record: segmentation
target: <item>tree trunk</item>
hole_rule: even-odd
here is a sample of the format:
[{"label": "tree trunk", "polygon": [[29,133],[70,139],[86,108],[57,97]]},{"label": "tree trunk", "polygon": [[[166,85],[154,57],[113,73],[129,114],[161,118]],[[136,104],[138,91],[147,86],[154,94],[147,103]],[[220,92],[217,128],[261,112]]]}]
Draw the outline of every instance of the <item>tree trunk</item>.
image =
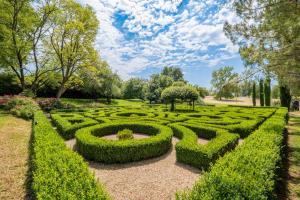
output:
[{"label": "tree trunk", "polygon": [[192,103],[193,107],[193,112],[195,109],[195,104],[193,99]]},{"label": "tree trunk", "polygon": [[66,90],[66,87],[65,89],[64,84],[62,84],[59,89],[56,96],[57,100],[60,99],[63,94]]},{"label": "tree trunk", "polygon": [[171,102],[171,111],[174,111],[175,109],[175,101],[173,99]]}]

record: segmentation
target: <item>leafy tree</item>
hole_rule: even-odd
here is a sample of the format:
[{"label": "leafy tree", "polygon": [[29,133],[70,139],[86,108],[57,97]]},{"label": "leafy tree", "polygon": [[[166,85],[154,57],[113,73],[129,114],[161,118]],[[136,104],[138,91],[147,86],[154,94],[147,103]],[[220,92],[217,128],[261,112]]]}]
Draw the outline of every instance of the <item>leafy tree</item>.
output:
[{"label": "leafy tree", "polygon": [[300,10],[299,1],[284,1],[262,0],[256,1],[234,0],[234,7],[236,12],[240,19],[240,21],[236,24],[225,23],[224,29],[227,36],[236,44],[240,45],[240,53],[246,64],[248,66],[256,67],[268,73],[270,72],[275,73],[283,87],[281,88],[289,87],[294,94],[296,95],[300,93],[300,67],[300,58],[299,54],[300,46],[300,27],[299,23],[294,23],[300,21]]},{"label": "leafy tree", "polygon": [[173,82],[172,86],[184,86],[187,84],[185,82],[181,81],[176,81],[174,82]]},{"label": "leafy tree", "polygon": [[180,68],[178,67],[164,67],[161,73],[163,75],[171,77],[173,80],[174,81],[184,81],[183,73],[182,72]]},{"label": "leafy tree", "polygon": [[161,97],[164,101],[169,102],[171,103],[171,107],[170,110],[174,112],[175,108],[176,99],[180,99],[186,101],[192,102],[193,108],[194,111],[194,101],[198,99],[199,95],[197,90],[191,86],[186,85],[184,86],[171,86],[163,90]]},{"label": "leafy tree", "polygon": [[173,81],[174,80],[170,77],[165,75],[155,74],[153,74],[150,79],[148,83],[147,92],[146,94],[147,98],[150,102],[150,103],[154,101],[157,102],[158,102],[161,96],[161,92],[166,88],[172,85]]},{"label": "leafy tree", "polygon": [[253,82],[252,91],[252,100],[253,106],[256,106],[256,84],[257,83]]},{"label": "leafy tree", "polygon": [[49,49],[54,60],[54,64],[58,66],[61,74],[60,86],[57,94],[57,98],[60,98],[62,94],[66,91],[66,84],[72,76],[88,63],[94,60],[98,55],[95,51],[93,46],[98,28],[99,23],[95,14],[91,7],[87,6],[83,6],[73,0],[62,0],[59,5],[59,11],[55,13],[55,16],[52,20],[52,26],[50,30],[50,38]]},{"label": "leafy tree", "polygon": [[10,68],[16,75],[21,84],[21,88],[24,89],[26,85],[25,83],[26,65],[28,61],[29,54],[31,50],[31,41],[29,36],[33,29],[34,15],[35,17],[34,10],[30,3],[30,0],[0,0],[0,49],[1,47],[0,56],[0,66]]},{"label": "leafy tree", "polygon": [[145,98],[145,89],[146,83],[143,79],[137,78],[132,78],[125,82],[125,83],[123,91],[123,97],[126,99],[136,99],[134,98],[143,99]]},{"label": "leafy tree", "polygon": [[221,101],[222,97],[228,98],[232,98],[233,96],[232,92],[233,93],[234,92],[237,85],[236,80],[238,78],[238,74],[233,72],[233,67],[226,66],[226,67],[221,68],[218,70],[213,71],[211,83],[214,89],[215,89],[216,97],[220,99]]},{"label": "leafy tree", "polygon": [[280,94],[281,106],[284,107],[288,107],[286,108],[290,109],[291,101],[292,98],[290,93],[290,89],[286,86],[282,84],[280,84]]},{"label": "leafy tree", "polygon": [[201,98],[206,98],[204,97],[209,95],[209,91],[204,87],[201,87],[197,85],[192,86],[197,90],[199,95]]},{"label": "leafy tree", "polygon": [[274,85],[272,88],[271,92],[273,100],[274,99],[279,99],[280,95],[280,90],[279,85]]},{"label": "leafy tree", "polygon": [[264,101],[265,103],[264,98],[264,87],[263,83],[264,83],[263,79],[260,79],[259,83],[259,87],[260,101],[260,106],[264,106]]}]

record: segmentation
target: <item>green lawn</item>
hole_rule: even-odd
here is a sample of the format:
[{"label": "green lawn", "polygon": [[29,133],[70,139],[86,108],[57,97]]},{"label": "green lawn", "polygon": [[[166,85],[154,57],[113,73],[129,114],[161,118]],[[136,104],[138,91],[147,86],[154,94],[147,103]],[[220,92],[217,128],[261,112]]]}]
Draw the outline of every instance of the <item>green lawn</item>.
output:
[{"label": "green lawn", "polygon": [[292,114],[291,113],[288,127],[289,135],[288,141],[289,147],[289,178],[290,178],[288,183],[289,193],[289,199],[300,199],[300,114],[298,115]]}]

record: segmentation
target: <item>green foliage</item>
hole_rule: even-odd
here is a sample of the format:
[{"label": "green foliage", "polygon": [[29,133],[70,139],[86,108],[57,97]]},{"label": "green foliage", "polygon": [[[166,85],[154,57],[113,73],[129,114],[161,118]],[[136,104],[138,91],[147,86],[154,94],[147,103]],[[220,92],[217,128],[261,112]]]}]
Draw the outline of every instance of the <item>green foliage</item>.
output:
[{"label": "green foliage", "polygon": [[198,93],[196,89],[191,86],[184,85],[186,86],[172,86],[165,89],[163,91],[161,94],[161,99],[167,102],[170,102],[171,104],[171,111],[174,111],[175,109],[175,103],[176,99],[178,99],[188,101],[193,101],[193,102],[199,98]]},{"label": "green foliage", "polygon": [[[207,127],[204,125],[187,124],[187,123],[182,124],[170,124],[169,126],[173,129],[174,135],[180,139],[180,142],[177,143],[175,147],[176,149],[176,155],[177,161],[194,166],[195,167],[203,169],[208,169],[212,163],[214,163],[219,157],[223,155],[228,151],[234,149],[237,144],[239,136],[236,134],[230,134],[229,132],[220,129]],[[207,139],[211,139],[208,144],[204,145],[198,144],[197,141],[198,137],[202,137]]]},{"label": "green foliage", "polygon": [[118,131],[117,136],[119,140],[125,140],[132,139],[134,138],[133,133],[133,131],[128,129],[123,129],[125,130]]},{"label": "green foliage", "polygon": [[53,129],[50,123],[41,111],[40,111],[35,114],[33,125],[33,134],[31,162],[32,162],[32,184],[31,188],[35,199],[41,200],[46,199],[60,199],[64,200],[71,199],[79,199],[77,200],[87,199],[92,200],[97,199],[102,200],[110,198],[103,188],[103,186],[98,184],[89,170],[88,165],[84,162],[83,158],[66,147],[63,140],[61,138]]},{"label": "green foliage", "polygon": [[253,106],[256,106],[256,84],[257,83],[253,82],[252,91],[252,100]]},{"label": "green foliage", "polygon": [[243,144],[232,152],[219,159],[209,172],[205,173],[203,177],[197,181],[191,190],[181,193],[177,193],[177,199],[186,199],[190,200],[197,199],[205,199],[209,200],[220,199],[276,199],[275,194],[276,181],[278,180],[278,169],[281,165],[281,154],[283,142],[283,133],[285,126],[285,122],[287,114],[287,109],[281,108],[276,111],[276,113],[264,122],[254,133],[244,140]]},{"label": "green foliage", "polygon": [[[79,153],[89,160],[93,160],[106,163],[122,163],[141,160],[149,158],[156,157],[162,155],[168,151],[171,147],[172,131],[171,129],[165,126],[150,123],[146,123],[142,121],[138,122],[126,122],[118,121],[120,122],[106,123],[82,129],[79,130],[76,134],[76,144]],[[112,134],[115,134],[124,129],[129,129],[137,133],[142,133],[150,135],[151,137],[143,139],[133,140],[119,140],[117,141],[101,138],[101,136]]]},{"label": "green foliage", "polygon": [[226,67],[221,68],[218,70],[213,71],[211,83],[215,91],[216,97],[217,98],[218,98],[221,100],[222,97],[228,98],[232,98],[233,96],[233,92],[235,91],[236,87],[235,79],[237,79],[238,75],[238,74],[233,72],[233,67],[226,66]]},{"label": "green foliage", "polygon": [[173,81],[177,82],[178,81],[184,81],[183,73],[182,72],[180,68],[178,67],[164,67],[161,73],[161,74],[172,78],[173,80]]},{"label": "green foliage", "polygon": [[74,114],[65,116],[65,115],[57,113],[58,114],[51,114],[51,117],[54,124],[57,128],[59,132],[63,138],[68,139],[74,138],[75,132],[80,129],[85,127],[94,125],[98,123],[98,122],[94,120],[89,118],[85,118],[82,116],[78,114]]},{"label": "green foliage", "polygon": [[264,106],[265,101],[264,100],[264,92],[263,79],[260,79],[259,84],[259,88],[260,102],[260,106]]},{"label": "green foliage", "polygon": [[268,78],[265,80],[264,87],[265,103],[266,106],[270,106],[271,104],[271,91],[270,80],[271,82],[270,78]]},{"label": "green foliage", "polygon": [[287,107],[289,109],[291,104],[291,100],[292,98],[290,93],[290,89],[285,85],[281,85],[280,88],[280,94],[281,106],[283,107]]},{"label": "green foliage", "polygon": [[20,86],[16,76],[15,75],[11,73],[3,72],[4,73],[0,73],[0,95],[4,95],[19,94],[21,91],[22,90]]},{"label": "green foliage", "polygon": [[143,99],[145,98],[145,94],[146,84],[144,80],[139,78],[132,78],[125,82],[125,83],[123,91],[123,97],[126,99]]},{"label": "green foliage", "polygon": [[262,69],[265,71],[275,73],[279,80],[281,82],[291,88],[295,95],[299,94],[299,89],[300,81],[299,77],[300,73],[299,67],[300,61],[299,51],[300,47],[300,34],[299,23],[294,23],[300,21],[300,12],[299,1],[274,1],[270,0],[250,1],[233,0],[233,7],[236,13],[239,17],[239,22],[234,24],[225,23],[224,29],[227,36],[236,44],[240,45],[240,53],[246,65],[254,66],[260,70]]},{"label": "green foliage", "polygon": [[28,120],[33,118],[34,113],[38,110],[39,110],[39,106],[37,104],[33,99],[25,97],[17,96],[18,97],[14,97],[8,101],[5,107],[10,113],[18,117]]}]

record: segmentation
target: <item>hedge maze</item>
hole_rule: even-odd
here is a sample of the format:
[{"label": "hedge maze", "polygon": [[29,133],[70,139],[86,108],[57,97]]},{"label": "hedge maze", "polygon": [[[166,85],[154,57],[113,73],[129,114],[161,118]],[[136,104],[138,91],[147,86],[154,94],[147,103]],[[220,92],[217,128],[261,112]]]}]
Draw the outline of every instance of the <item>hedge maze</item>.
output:
[{"label": "hedge maze", "polygon": [[[145,106],[128,108],[120,107],[107,107],[89,110],[57,111],[51,113],[51,118],[59,133],[65,139],[76,138],[76,149],[79,154],[86,159],[104,163],[124,163],[142,160],[160,156],[168,152],[172,145],[172,136],[179,139],[175,146],[177,161],[206,171],[203,177],[197,181],[192,190],[178,193],[176,199],[267,199],[274,196],[277,179],[276,172],[280,166],[281,160],[281,150],[283,143],[283,132],[287,113],[287,109],[279,108],[225,107],[217,107],[209,106],[197,107],[195,111],[186,110],[179,107],[176,112],[170,112],[162,105],[157,106]],[[98,195],[105,199],[109,198],[102,188],[93,185],[89,189],[96,191]],[[118,133],[123,134],[129,138],[113,140],[103,137]],[[35,138],[43,137],[38,131],[39,120],[43,120],[39,113],[35,118],[38,122],[35,126]],[[147,138],[135,138],[134,133],[147,135]],[[198,143],[199,138],[208,140],[207,144]],[[39,160],[48,158],[35,158],[38,166]],[[240,138],[244,140],[242,144],[238,146]],[[54,133],[50,133],[54,140],[58,135],[54,137]],[[86,171],[86,166],[82,165]],[[247,177],[247,181],[242,180]],[[54,142],[61,143],[59,140]]]}]

